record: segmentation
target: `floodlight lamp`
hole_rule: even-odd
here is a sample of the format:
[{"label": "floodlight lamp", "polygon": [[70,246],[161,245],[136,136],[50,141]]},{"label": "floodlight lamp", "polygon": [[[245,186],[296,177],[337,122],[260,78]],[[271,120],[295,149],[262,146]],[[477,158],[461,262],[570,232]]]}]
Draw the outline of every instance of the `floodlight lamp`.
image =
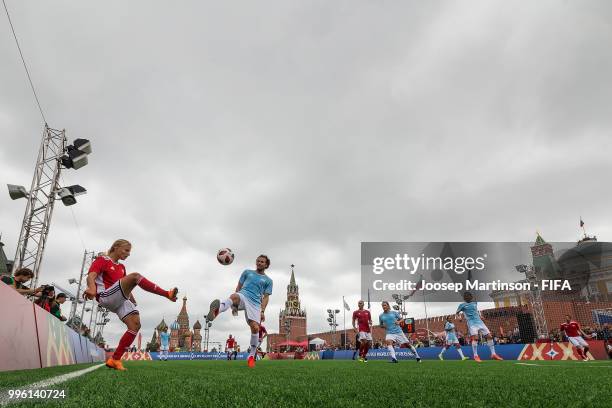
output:
[{"label": "floodlight lamp", "polygon": [[72,146],[69,146],[66,155],[62,156],[61,161],[62,165],[67,168],[71,168],[77,170],[84,166],[88,164],[87,154],[84,152]]},{"label": "floodlight lamp", "polygon": [[336,314],[340,313],[340,311],[341,310],[337,309],[335,311]]},{"label": "floodlight lamp", "polygon": [[62,201],[64,205],[69,206],[73,205],[77,203],[75,196],[81,195],[86,193],[88,191],[80,185],[72,185],[72,186],[61,188],[57,193],[59,197]]},{"label": "floodlight lamp", "polygon": [[331,309],[327,309],[327,313],[330,313],[331,315],[332,311]]},{"label": "floodlight lamp", "polygon": [[392,294],[392,298],[395,300],[397,300],[399,297],[399,295],[397,294]]},{"label": "floodlight lamp", "polygon": [[394,305],[393,308],[395,310],[399,310],[399,306],[398,305]]},{"label": "floodlight lamp", "polygon": [[77,282],[78,281],[74,278],[71,278],[68,280],[69,284],[73,284]]},{"label": "floodlight lamp", "polygon": [[9,191],[9,195],[12,200],[15,200],[21,198],[27,198],[29,194],[25,188],[25,187],[18,185],[7,184],[8,189]]},{"label": "floodlight lamp", "polygon": [[327,321],[331,323],[332,322],[332,318],[327,318]]},{"label": "floodlight lamp", "polygon": [[92,150],[90,141],[86,139],[80,139],[80,138],[74,140],[73,145],[75,148],[83,152],[88,155],[92,153]]}]

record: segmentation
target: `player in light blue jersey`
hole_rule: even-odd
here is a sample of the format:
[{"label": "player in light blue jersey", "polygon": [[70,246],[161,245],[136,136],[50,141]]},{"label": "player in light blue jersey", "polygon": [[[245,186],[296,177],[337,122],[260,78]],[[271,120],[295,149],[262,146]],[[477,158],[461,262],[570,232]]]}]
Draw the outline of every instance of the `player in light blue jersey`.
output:
[{"label": "player in light blue jersey", "polygon": [[270,267],[270,259],[265,255],[260,255],[256,260],[256,270],[245,270],[241,275],[235,292],[222,302],[218,298],[211,302],[209,312],[205,320],[212,322],[220,312],[221,313],[231,308],[237,310],[244,310],[246,319],[251,331],[250,346],[248,360],[248,367],[255,367],[255,357],[259,340],[259,335],[260,325],[265,319],[265,310],[269,301],[269,297],[272,293],[273,283],[269,276],[264,273]]},{"label": "player in light blue jersey", "polygon": [[446,320],[445,326],[445,330],[446,336],[445,345],[438,356],[440,360],[444,360],[443,356],[446,351],[452,345],[454,345],[462,360],[468,360],[469,358],[464,355],[461,348],[460,344],[455,331],[455,326],[452,322],[452,317],[448,316]]},{"label": "player in light blue jersey", "polygon": [[482,320],[479,312],[477,308],[477,302],[473,302],[473,295],[469,292],[464,292],[464,303],[460,304],[456,313],[461,322],[462,320],[461,314],[466,317],[468,332],[471,337],[471,342],[473,353],[473,357],[476,362],[482,362],[477,351],[478,339],[480,333],[485,337],[491,352],[491,358],[497,360],[504,360],[496,354],[492,336],[489,330]]},{"label": "player in light blue jersey", "polygon": [[391,363],[398,363],[398,362],[394,348],[394,343],[400,346],[406,343],[415,355],[417,362],[421,363],[421,358],[409,339],[405,335],[400,325],[401,317],[397,311],[392,311],[387,301],[382,302],[383,313],[379,315],[379,325],[385,328],[386,334],[385,341],[391,357]]},{"label": "player in light blue jersey", "polygon": [[167,327],[164,327],[162,331],[159,332],[160,346],[160,351],[159,356],[160,360],[167,361],[168,357],[169,345],[170,335],[167,331]]}]

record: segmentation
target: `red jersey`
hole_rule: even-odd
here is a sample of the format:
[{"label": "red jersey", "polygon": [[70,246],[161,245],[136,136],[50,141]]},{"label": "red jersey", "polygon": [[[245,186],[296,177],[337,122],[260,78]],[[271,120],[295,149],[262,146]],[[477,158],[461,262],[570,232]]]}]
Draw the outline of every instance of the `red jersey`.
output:
[{"label": "red jersey", "polygon": [[98,294],[107,289],[126,275],[125,265],[119,263],[115,263],[112,259],[106,256],[98,256],[93,262],[89,269],[89,273],[97,272],[97,276],[95,280]]},{"label": "red jersey", "polygon": [[370,332],[370,328],[369,323],[371,320],[371,315],[369,311],[364,309],[365,310],[355,310],[353,313],[353,323],[356,319],[358,323],[358,332]]},{"label": "red jersey", "polygon": [[260,324],[259,335],[259,339],[261,342],[262,337],[267,334],[267,331],[264,326]]},{"label": "red jersey", "polygon": [[226,342],[226,349],[231,349],[235,348],[235,339],[233,338],[228,338]]},{"label": "red jersey", "polygon": [[560,329],[560,331],[564,331],[567,336],[570,337],[578,337],[580,336],[579,329],[580,331],[580,326],[577,322],[573,321],[569,322],[571,323],[565,323],[561,324]]}]

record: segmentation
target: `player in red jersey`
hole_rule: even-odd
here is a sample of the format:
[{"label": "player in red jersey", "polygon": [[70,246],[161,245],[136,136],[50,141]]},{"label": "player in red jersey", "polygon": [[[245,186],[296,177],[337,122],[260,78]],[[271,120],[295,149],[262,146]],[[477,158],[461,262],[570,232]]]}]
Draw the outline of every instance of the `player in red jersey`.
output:
[{"label": "player in red jersey", "polygon": [[233,355],[235,361],[237,355],[236,348],[236,342],[235,337],[234,339],[230,333],[229,336],[226,342],[225,348],[227,356],[227,360],[231,360]]},{"label": "player in red jersey", "polygon": [[[370,312],[364,308],[364,301],[360,300],[358,303],[358,310],[353,311],[352,321],[353,329],[358,333],[360,345],[359,348],[359,362],[367,362],[367,355],[371,341],[372,341],[371,331],[372,321]],[[358,327],[354,324],[357,320]]]},{"label": "player in red jersey", "polygon": [[127,259],[131,251],[131,244],[128,240],[119,239],[114,242],[106,255],[98,256],[91,265],[87,278],[87,288],[83,295],[87,299],[96,299],[101,306],[117,314],[120,319],[126,324],[127,330],[123,335],[112,357],[106,361],[106,365],[110,368],[123,371],[125,370],[121,362],[122,355],[135,339],[141,326],[138,312],[132,290],[137,286],[148,292],[154,293],[175,302],[177,298],[178,289],[164,290],[137,273],[126,274],[125,266],[118,261]]},{"label": "player in red jersey", "polygon": [[588,361],[588,356],[589,346],[583,337],[588,337],[581,329],[579,323],[572,320],[570,315],[566,315],[566,321],[560,325],[560,332],[566,335],[570,343],[575,346],[579,355],[583,361]]}]

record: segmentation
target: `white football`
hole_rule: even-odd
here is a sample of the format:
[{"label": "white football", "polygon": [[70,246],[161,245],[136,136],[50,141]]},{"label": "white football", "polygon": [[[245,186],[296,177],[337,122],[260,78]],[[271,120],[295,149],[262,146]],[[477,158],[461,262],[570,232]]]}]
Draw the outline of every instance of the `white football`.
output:
[{"label": "white football", "polygon": [[223,265],[230,265],[233,261],[235,256],[231,249],[227,248],[223,248],[218,251],[217,256],[217,260]]}]

